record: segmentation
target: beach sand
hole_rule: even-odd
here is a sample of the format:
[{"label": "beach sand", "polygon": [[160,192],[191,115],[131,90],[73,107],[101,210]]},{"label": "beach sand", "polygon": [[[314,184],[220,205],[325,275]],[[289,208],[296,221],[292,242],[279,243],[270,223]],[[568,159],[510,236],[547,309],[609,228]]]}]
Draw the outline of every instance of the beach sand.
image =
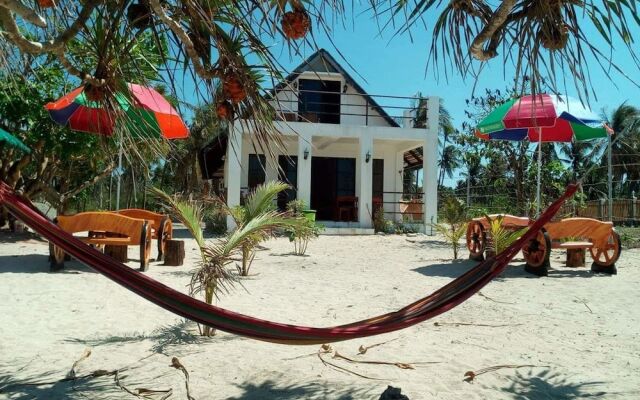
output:
[{"label": "beach sand", "polygon": [[[0,236],[0,398],[17,399],[135,399],[117,385],[113,375],[60,382],[87,348],[92,353],[74,368],[78,377],[100,370],[119,370],[118,383],[128,389],[172,390],[171,399],[187,399],[184,372],[171,367],[171,357],[177,357],[189,373],[190,394],[197,399],[377,399],[389,384],[399,388],[411,399],[539,399],[582,398],[622,399],[640,398],[640,250],[623,251],[616,276],[592,275],[588,268],[570,269],[563,266],[564,254],[554,250],[549,278],[537,278],[523,272],[523,259],[516,259],[504,274],[460,306],[436,318],[403,331],[333,344],[333,350],[352,359],[412,364],[415,369],[402,369],[392,365],[354,364],[325,353],[322,357],[340,368],[324,365],[317,355],[320,346],[287,346],[261,342],[220,332],[213,338],[198,337],[197,326],[157,307],[73,260],[62,273],[48,273],[48,243],[32,237]],[[292,256],[292,244],[281,238],[268,241],[258,253],[249,278],[218,302],[223,307],[269,320],[316,326],[336,325],[392,311],[441,287],[474,265],[473,261],[450,262],[451,250],[437,238],[422,235],[361,236],[357,237],[322,236],[310,244],[307,257]],[[148,275],[185,293],[198,254],[193,240],[186,238],[187,260],[183,267],[168,267],[152,262]],[[477,376],[473,382],[464,382],[464,373],[498,365],[531,366],[499,369]],[[358,348],[388,341],[359,356]],[[54,382],[48,385],[23,385],[28,382]],[[128,264],[137,269],[137,260]]]}]

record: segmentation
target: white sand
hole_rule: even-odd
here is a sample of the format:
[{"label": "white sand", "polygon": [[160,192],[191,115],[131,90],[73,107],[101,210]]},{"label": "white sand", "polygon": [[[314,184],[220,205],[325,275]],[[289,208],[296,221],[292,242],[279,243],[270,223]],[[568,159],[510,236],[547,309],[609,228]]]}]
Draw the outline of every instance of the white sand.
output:
[{"label": "white sand", "polygon": [[[640,398],[640,250],[625,251],[618,265],[618,276],[593,276],[588,269],[568,269],[562,266],[563,253],[554,251],[551,274],[546,278],[534,278],[522,272],[522,260],[516,260],[507,272],[461,306],[433,320],[400,332],[334,344],[339,353],[356,359],[407,363],[428,361],[409,370],[383,365],[352,364],[325,356],[336,365],[379,380],[366,379],[327,367],[314,354],[319,346],[288,346],[264,343],[223,333],[208,339],[198,337],[196,327],[125,290],[75,261],[69,262],[64,273],[48,273],[47,243],[36,240],[6,242],[7,236],[0,238],[0,287],[0,378],[1,398],[43,398],[134,399],[118,388],[112,376],[54,384],[5,387],[13,383],[61,380],[88,346],[93,354],[77,366],[77,374],[128,367],[120,375],[120,382],[128,388],[173,389],[173,399],[186,399],[183,374],[169,366],[172,357],[177,356],[190,373],[191,394],[197,399],[377,399],[387,385],[400,386],[410,399],[619,398]],[[270,240],[256,258],[251,279],[243,280],[246,291],[240,288],[222,299],[221,305],[233,310],[276,321],[322,326],[339,324],[397,309],[436,289],[468,269],[474,262],[449,263],[450,250],[433,238],[422,236],[323,237],[309,245],[309,257],[290,256],[292,245],[285,239]],[[188,240],[189,265],[168,268],[153,262],[148,275],[185,292],[191,266],[197,256],[193,241]],[[472,384],[462,381],[466,371],[507,364],[537,366],[502,370],[479,375]],[[357,355],[359,346],[394,340],[369,350],[365,355]],[[453,322],[504,326],[449,325]]]}]

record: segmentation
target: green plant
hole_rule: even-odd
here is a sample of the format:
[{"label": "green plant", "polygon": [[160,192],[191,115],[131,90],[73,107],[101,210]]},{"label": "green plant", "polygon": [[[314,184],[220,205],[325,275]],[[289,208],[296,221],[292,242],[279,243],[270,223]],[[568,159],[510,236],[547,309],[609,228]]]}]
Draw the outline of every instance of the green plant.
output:
[{"label": "green plant", "polygon": [[488,248],[496,254],[500,253],[520,237],[521,237],[528,228],[524,228],[514,231],[505,228],[502,223],[504,217],[499,216],[493,219],[486,214],[485,217],[489,224],[490,239],[487,245]]},{"label": "green plant", "polygon": [[440,218],[443,222],[436,223],[431,225],[436,231],[443,235],[452,248],[454,259],[457,259],[460,246],[460,240],[465,235],[467,226],[466,219],[467,212],[465,207],[459,200],[454,197],[448,197],[444,199],[440,213]]},{"label": "green plant", "polygon": [[217,235],[224,235],[227,231],[227,223],[226,219],[227,213],[223,207],[212,207],[204,211],[204,217],[205,231],[212,234]]},{"label": "green plant", "polygon": [[[244,205],[237,206],[229,210],[229,211],[237,226],[236,230],[241,230],[245,227],[251,225],[253,220],[260,218],[265,215],[269,215],[272,220],[270,224],[286,230],[291,229],[298,229],[298,227],[305,223],[302,218],[292,218],[286,213],[279,212],[275,210],[275,200],[280,192],[286,190],[289,186],[284,183],[276,181],[271,181],[258,186],[246,197]],[[269,237],[274,233],[272,231],[269,235],[261,235],[250,236],[241,243],[242,264],[238,269],[241,276],[247,276],[255,255],[256,246],[262,241]]]},{"label": "green plant", "polygon": [[287,211],[291,217],[301,220],[300,225],[286,231],[286,234],[290,241],[294,243],[294,253],[297,255],[305,255],[309,241],[319,236],[319,234],[324,228],[324,226],[306,218],[303,212],[307,210],[305,202],[302,200],[298,199],[287,202]]},{"label": "green plant", "polygon": [[466,223],[458,224],[450,224],[438,223],[432,225],[436,231],[444,236],[447,241],[451,246],[453,251],[453,258],[456,259],[458,258],[458,253],[460,246],[460,241],[466,233],[467,225]]},{"label": "green plant", "polygon": [[[225,263],[217,263],[211,264],[211,254],[205,242],[202,226],[203,224],[203,216],[209,203],[194,200],[190,198],[183,198],[177,195],[172,196],[157,188],[153,187],[148,191],[162,202],[163,207],[174,217],[184,224],[195,240],[198,246],[201,257],[200,268],[194,273],[190,287],[190,295],[193,296],[203,290],[206,304],[212,304],[221,290],[227,292],[235,279],[225,268]],[[206,336],[211,336],[215,334],[215,330],[210,327],[206,326],[200,332]],[[207,271],[202,274],[203,269]]]}]

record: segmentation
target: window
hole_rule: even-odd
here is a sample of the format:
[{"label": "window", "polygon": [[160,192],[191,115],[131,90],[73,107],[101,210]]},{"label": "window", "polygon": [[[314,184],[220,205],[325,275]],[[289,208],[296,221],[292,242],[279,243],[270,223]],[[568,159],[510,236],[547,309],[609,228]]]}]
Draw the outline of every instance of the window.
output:
[{"label": "window", "polygon": [[288,202],[296,199],[297,181],[297,156],[288,156],[280,155],[278,160],[279,162],[279,180],[288,184],[292,187],[279,193],[277,200],[279,210],[284,211]]},{"label": "window", "polygon": [[257,186],[264,183],[266,179],[266,175],[265,170],[266,160],[264,155],[249,154],[249,158],[248,181],[248,188],[251,190]]},{"label": "window", "polygon": [[340,124],[341,81],[324,81],[316,79],[301,79],[298,81],[299,95],[298,113],[300,121],[318,122],[325,123]]}]

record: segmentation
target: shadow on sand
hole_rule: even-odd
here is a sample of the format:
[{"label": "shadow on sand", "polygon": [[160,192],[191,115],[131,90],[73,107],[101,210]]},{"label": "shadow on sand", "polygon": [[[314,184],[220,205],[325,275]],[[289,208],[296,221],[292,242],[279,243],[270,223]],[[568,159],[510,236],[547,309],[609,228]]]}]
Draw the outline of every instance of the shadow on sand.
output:
[{"label": "shadow on sand", "polygon": [[[50,270],[49,256],[42,254],[30,254],[26,255],[4,255],[0,256],[0,273],[51,273]],[[54,272],[56,274],[77,274],[81,272],[95,272],[90,268],[81,263],[74,260],[64,262],[66,267],[62,270]]]},{"label": "shadow on sand", "polygon": [[181,320],[175,324],[163,326],[154,330],[150,334],[136,333],[132,333],[119,336],[118,335],[101,337],[90,339],[71,338],[64,341],[66,342],[86,345],[91,347],[95,347],[113,344],[138,343],[149,340],[153,343],[150,350],[155,353],[166,355],[185,355],[178,351],[178,347],[188,345],[209,343],[242,339],[234,335],[217,335],[210,337],[206,337],[200,336],[196,329],[196,323],[188,320]]},{"label": "shadow on sand", "polygon": [[[327,384],[316,382],[309,382],[289,384],[283,384],[280,379],[277,380],[267,380],[261,383],[245,382],[235,386],[243,391],[241,395],[229,397],[228,400],[266,400],[270,399],[287,400],[299,399],[312,400],[328,399],[337,400],[371,399],[379,397],[373,395],[371,390],[344,387],[344,384],[337,387],[333,387]],[[383,393],[385,386],[380,384],[379,393]]]},{"label": "shadow on sand", "polygon": [[[515,278],[542,279],[565,278],[586,278],[609,277],[605,274],[595,274],[590,271],[589,267],[572,269],[556,269],[550,268],[547,277],[539,277],[529,273],[524,270],[525,264],[521,262],[510,264],[496,280],[501,280]],[[457,260],[447,263],[433,264],[419,267],[412,270],[426,276],[445,277],[454,279],[460,276],[477,265],[478,261],[468,260]]]},{"label": "shadow on sand", "polygon": [[517,371],[514,377],[510,377],[511,383],[508,387],[495,388],[496,390],[513,395],[513,398],[534,400],[539,399],[575,399],[598,398],[605,399],[613,395],[619,395],[622,393],[614,393],[598,390],[598,387],[606,382],[573,382],[559,373],[555,373],[548,369],[536,373],[530,372],[525,374]]}]

